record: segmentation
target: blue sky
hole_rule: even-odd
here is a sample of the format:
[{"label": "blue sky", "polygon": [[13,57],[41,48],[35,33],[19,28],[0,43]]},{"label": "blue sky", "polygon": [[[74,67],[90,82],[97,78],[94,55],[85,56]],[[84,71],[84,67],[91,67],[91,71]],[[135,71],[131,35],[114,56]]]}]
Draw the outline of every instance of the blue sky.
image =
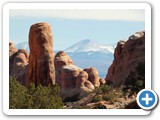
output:
[{"label": "blue sky", "polygon": [[[138,31],[145,30],[144,11],[142,10],[129,10],[121,12],[120,10],[114,11],[114,15],[112,11],[104,11],[100,11],[96,14],[97,11],[92,10],[88,11],[80,11],[76,12],[72,11],[67,12],[66,10],[58,12],[56,10],[56,15],[55,13],[54,15],[55,9],[53,13],[51,9],[49,12],[45,12],[51,14],[44,14],[44,13],[31,10],[26,11],[20,10],[11,10],[10,15],[9,27],[10,31],[10,41],[15,42],[13,43],[17,44],[21,42],[28,42],[28,38],[29,30],[30,26],[38,22],[47,22],[51,25],[54,39],[54,49],[57,50],[63,50],[67,48],[77,42],[81,40],[87,39],[91,39],[96,41],[99,43],[107,45],[111,45],[116,44],[119,40],[123,39],[127,39],[130,35]],[[100,13],[104,13],[100,15]]]}]

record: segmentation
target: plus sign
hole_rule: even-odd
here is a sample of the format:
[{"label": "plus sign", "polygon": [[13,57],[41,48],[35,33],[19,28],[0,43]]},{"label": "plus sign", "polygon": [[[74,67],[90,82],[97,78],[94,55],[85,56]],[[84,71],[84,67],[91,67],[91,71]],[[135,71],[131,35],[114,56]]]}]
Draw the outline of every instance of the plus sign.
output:
[{"label": "plus sign", "polygon": [[143,99],[141,100],[146,102],[146,105],[148,105],[150,100],[151,102],[152,100],[152,98],[149,98],[149,93],[148,95],[147,93],[145,98],[141,98]]},{"label": "plus sign", "polygon": [[157,94],[152,90],[144,89],[140,91],[137,96],[137,102],[139,106],[140,107],[145,110],[149,110],[155,107],[157,103],[158,99]]}]

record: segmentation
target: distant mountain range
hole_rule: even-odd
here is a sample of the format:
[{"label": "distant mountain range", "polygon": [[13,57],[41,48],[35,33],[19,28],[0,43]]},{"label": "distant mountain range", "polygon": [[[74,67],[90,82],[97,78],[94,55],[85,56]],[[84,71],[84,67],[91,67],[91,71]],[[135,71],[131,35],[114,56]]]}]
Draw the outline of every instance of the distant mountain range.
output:
[{"label": "distant mountain range", "polygon": [[[84,40],[82,40],[76,43],[64,50],[71,58],[72,60],[75,64],[76,65],[81,68],[94,67],[98,69],[100,77],[104,77],[103,78],[106,76],[108,68],[112,63],[113,60],[114,46],[101,45],[95,41],[88,39]],[[27,42],[23,42],[16,45],[17,49],[27,49],[25,50],[29,51],[29,47]],[[55,54],[59,51],[58,50],[54,50]]]},{"label": "distant mountain range", "polygon": [[24,49],[28,51],[29,53],[30,49],[29,51],[29,46],[28,42],[23,42],[16,45],[17,50],[18,49]]},{"label": "distant mountain range", "polygon": [[83,40],[76,43],[65,50],[65,52],[99,52],[110,53],[114,53],[114,46],[109,46],[101,45],[95,41],[94,40],[86,39],[87,40]]}]

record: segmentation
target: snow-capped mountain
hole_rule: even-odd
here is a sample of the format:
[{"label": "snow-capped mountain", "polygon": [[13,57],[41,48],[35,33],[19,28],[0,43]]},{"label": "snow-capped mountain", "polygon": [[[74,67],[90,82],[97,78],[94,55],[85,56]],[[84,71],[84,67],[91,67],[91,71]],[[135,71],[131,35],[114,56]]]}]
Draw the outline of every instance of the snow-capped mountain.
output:
[{"label": "snow-capped mountain", "polygon": [[95,67],[99,71],[99,75],[104,79],[107,73],[108,67],[112,64],[113,58],[114,48],[115,48],[114,46],[102,45],[98,43],[97,42],[92,40],[87,39],[78,42],[74,44],[65,50],[65,51],[71,58],[75,64],[76,65],[83,69],[86,68],[91,67]]},{"label": "snow-capped mountain", "polygon": [[18,49],[24,49],[28,51],[29,51],[29,47],[28,42],[23,42],[16,45],[17,50]]},{"label": "snow-capped mountain", "polygon": [[76,43],[65,50],[65,52],[99,52],[110,53],[114,53],[114,46],[112,46],[102,45],[93,40],[87,39],[85,40],[83,40]]}]

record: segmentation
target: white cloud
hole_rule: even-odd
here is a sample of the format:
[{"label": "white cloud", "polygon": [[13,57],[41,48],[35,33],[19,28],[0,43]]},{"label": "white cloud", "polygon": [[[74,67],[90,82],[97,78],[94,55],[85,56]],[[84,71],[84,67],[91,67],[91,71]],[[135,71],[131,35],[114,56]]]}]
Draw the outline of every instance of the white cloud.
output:
[{"label": "white cloud", "polygon": [[135,21],[144,21],[145,19],[145,10],[141,9],[118,9],[110,10],[104,9],[106,10],[101,10],[83,9],[84,10],[76,9],[41,9],[22,9],[10,9],[10,16],[19,16],[36,17],[47,17],[58,18],[75,19],[85,20],[89,19],[96,20],[118,20]]}]

